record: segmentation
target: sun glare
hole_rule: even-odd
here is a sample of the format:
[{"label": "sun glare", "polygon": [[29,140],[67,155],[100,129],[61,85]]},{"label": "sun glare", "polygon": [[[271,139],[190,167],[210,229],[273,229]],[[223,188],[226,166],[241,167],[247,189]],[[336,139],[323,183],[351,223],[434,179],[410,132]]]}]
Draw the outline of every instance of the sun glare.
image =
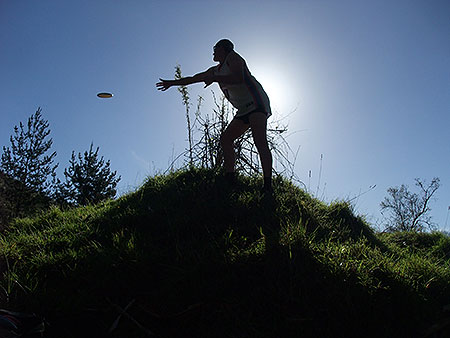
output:
[{"label": "sun glare", "polygon": [[[268,95],[271,103],[271,107],[273,111],[282,113],[285,110],[291,110],[295,108],[292,103],[292,97],[289,96],[291,91],[285,79],[284,72],[271,68],[262,66],[255,71],[254,74],[256,78],[261,84]],[[263,71],[259,71],[259,69],[266,69]]]}]

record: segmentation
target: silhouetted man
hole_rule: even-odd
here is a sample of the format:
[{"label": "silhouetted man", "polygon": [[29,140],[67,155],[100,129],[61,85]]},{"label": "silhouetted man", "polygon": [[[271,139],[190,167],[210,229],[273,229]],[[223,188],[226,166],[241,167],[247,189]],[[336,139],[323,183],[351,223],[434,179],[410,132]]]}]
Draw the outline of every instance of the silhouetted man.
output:
[{"label": "silhouetted man", "polygon": [[231,182],[235,180],[235,162],[234,141],[250,128],[252,133],[253,139],[259,154],[263,171],[265,191],[271,192],[272,157],[267,140],[267,119],[271,114],[269,98],[261,85],[251,74],[244,59],[234,51],[234,46],[231,41],[224,39],[216,43],[214,47],[213,60],[220,64],[196,75],[175,80],[161,80],[156,85],[158,89],[164,91],[173,86],[189,85],[194,83],[205,82],[205,88],[214,82],[218,83],[225,96],[237,110],[236,115],[222,134],[220,139],[224,154],[224,165],[226,176]]}]

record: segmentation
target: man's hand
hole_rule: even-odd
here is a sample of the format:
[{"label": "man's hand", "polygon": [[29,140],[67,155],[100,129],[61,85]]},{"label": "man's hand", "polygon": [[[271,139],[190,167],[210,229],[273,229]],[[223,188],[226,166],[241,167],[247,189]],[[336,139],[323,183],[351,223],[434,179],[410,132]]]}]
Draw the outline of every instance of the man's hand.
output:
[{"label": "man's hand", "polygon": [[160,78],[159,80],[162,81],[157,83],[156,82],[156,86],[158,90],[165,91],[170,88],[170,87],[174,85],[174,81],[172,80],[164,80]]}]

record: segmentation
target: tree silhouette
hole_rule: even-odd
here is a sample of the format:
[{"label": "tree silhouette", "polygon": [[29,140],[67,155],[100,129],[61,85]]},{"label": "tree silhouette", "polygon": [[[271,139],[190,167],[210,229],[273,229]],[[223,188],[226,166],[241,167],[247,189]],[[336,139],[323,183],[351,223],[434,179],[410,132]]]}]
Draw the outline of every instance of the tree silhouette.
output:
[{"label": "tree silhouette", "polygon": [[50,131],[48,121],[43,119],[41,114],[42,110],[39,107],[36,112],[29,118],[26,127],[20,122],[19,126],[14,126],[14,135],[10,136],[11,147],[3,147],[3,152],[1,160],[1,168],[6,175],[24,184],[26,188],[31,189],[42,194],[49,195],[56,181],[56,168],[59,166],[53,164],[57,152],[48,153],[54,141],[49,137]]},{"label": "tree silhouette", "polygon": [[69,204],[82,205],[94,204],[115,196],[117,183],[120,181],[120,176],[116,178],[116,171],[111,172],[109,159],[106,163],[103,157],[98,158],[99,146],[93,151],[93,143],[91,143],[89,151],[85,151],[83,155],[80,152],[77,157],[73,151],[69,162],[70,166],[64,170],[64,174],[66,180],[64,184],[59,182],[58,200],[68,202]]},{"label": "tree silhouette", "polygon": [[16,217],[24,217],[46,208],[50,205],[52,192],[56,184],[56,169],[58,165],[53,163],[57,152],[49,152],[53,142],[50,136],[49,122],[42,118],[42,111],[40,107],[29,119],[25,126],[21,121],[19,125],[14,127],[14,134],[10,136],[11,147],[3,147],[0,166],[0,209],[0,226],[5,227],[10,220]]},{"label": "tree silhouette", "polygon": [[384,198],[380,205],[383,212],[386,210],[390,212],[389,222],[387,229],[391,231],[421,231],[433,227],[433,223],[429,214],[431,210],[429,204],[432,197],[441,184],[439,178],[435,177],[428,186],[425,181],[420,179],[415,179],[416,185],[419,189],[419,193],[414,193],[410,192],[407,186],[403,185],[399,187],[392,187],[387,190],[390,196]]}]

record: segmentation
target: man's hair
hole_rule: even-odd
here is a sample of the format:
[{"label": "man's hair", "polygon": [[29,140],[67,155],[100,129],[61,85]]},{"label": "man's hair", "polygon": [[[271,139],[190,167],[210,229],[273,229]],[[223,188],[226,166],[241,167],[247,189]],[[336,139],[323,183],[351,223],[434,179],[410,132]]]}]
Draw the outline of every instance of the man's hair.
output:
[{"label": "man's hair", "polygon": [[224,48],[226,52],[230,52],[234,50],[234,46],[232,42],[230,40],[226,39],[222,39],[216,43],[215,47],[222,47]]}]

